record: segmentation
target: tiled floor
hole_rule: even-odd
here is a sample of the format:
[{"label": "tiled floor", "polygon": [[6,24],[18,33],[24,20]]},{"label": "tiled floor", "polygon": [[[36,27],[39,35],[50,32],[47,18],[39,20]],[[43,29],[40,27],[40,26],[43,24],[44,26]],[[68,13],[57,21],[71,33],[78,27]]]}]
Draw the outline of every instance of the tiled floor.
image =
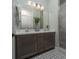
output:
[{"label": "tiled floor", "polygon": [[62,49],[60,51],[60,48],[57,48],[55,49],[42,54],[32,58],[30,59],[66,59],[66,57],[65,54],[66,56],[65,51],[63,54]]}]

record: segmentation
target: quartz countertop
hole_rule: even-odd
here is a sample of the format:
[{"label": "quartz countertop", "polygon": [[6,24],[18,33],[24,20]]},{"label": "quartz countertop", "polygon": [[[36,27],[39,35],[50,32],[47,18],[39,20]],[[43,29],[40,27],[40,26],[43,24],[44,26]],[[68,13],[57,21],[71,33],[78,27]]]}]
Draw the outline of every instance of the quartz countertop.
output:
[{"label": "quartz countertop", "polygon": [[26,32],[28,31],[22,30],[16,30],[15,33],[12,34],[19,35],[30,34],[42,33],[53,32],[55,32],[54,28],[53,30],[44,31],[44,30],[37,31],[33,30]]}]

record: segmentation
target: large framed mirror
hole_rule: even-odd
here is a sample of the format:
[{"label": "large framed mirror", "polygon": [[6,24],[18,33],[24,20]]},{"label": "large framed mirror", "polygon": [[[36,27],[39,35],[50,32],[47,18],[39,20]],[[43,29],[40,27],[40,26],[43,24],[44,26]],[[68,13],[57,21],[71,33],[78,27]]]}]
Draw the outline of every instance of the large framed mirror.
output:
[{"label": "large framed mirror", "polygon": [[[30,1],[32,0],[28,0],[26,3],[26,5],[24,2],[20,2],[20,0],[16,5],[16,14],[18,14],[16,18],[17,22],[16,20],[17,28],[22,29],[36,29],[34,28],[42,29],[47,26],[48,26],[48,17],[46,13],[49,13],[45,11],[45,9],[44,4],[42,4],[35,2]],[[32,4],[30,3],[32,2]],[[19,6],[18,7],[18,5],[19,5]]]}]

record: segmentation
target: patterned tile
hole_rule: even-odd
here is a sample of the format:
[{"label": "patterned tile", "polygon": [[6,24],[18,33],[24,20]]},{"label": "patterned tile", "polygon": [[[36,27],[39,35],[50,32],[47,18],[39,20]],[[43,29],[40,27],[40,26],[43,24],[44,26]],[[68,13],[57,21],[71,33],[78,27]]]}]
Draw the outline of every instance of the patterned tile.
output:
[{"label": "patterned tile", "polygon": [[32,58],[30,59],[66,59],[66,56],[61,52],[57,49],[53,50],[52,50],[42,54]]}]

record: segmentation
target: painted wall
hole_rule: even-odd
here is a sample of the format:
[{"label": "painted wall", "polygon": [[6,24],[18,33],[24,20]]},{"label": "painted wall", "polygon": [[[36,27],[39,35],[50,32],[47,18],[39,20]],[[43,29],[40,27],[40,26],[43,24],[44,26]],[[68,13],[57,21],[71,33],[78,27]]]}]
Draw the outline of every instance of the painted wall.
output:
[{"label": "painted wall", "polygon": [[12,33],[16,32],[15,31],[16,26],[15,19],[16,21],[15,17],[16,9],[15,8],[16,4],[16,0],[12,0]]},{"label": "painted wall", "polygon": [[55,41],[56,46],[59,46],[59,38],[58,25],[58,15],[59,7],[58,3],[59,5],[59,0],[50,0],[48,4],[49,6],[48,10],[49,8],[49,22],[50,28],[51,30],[55,29],[56,33],[56,38],[55,36],[56,40],[55,39],[56,43]]}]

